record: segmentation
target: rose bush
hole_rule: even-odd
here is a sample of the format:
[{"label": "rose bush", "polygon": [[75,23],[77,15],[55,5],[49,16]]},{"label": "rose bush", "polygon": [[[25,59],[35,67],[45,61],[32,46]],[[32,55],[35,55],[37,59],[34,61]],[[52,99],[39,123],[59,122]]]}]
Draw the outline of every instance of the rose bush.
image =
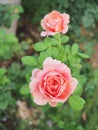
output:
[{"label": "rose bush", "polygon": [[[86,81],[84,76],[81,73],[82,63],[81,65],[82,59],[83,58],[89,58],[86,54],[79,52],[79,47],[77,43],[74,43],[70,45],[70,43],[67,44],[68,40],[69,42],[69,37],[65,35],[66,36],[59,34],[62,33],[66,33],[68,29],[69,17],[69,15],[65,13],[62,14],[57,11],[54,10],[48,14],[42,19],[41,24],[43,28],[45,31],[40,34],[43,36],[53,35],[55,36],[45,38],[41,41],[36,43],[33,45],[33,49],[37,52],[37,55],[31,56],[25,56],[22,58],[22,62],[26,65],[32,66],[33,71],[30,69],[30,73],[26,75],[26,79],[29,84],[30,91],[28,91],[28,84],[26,84],[20,89],[23,94],[31,92],[34,102],[39,105],[44,105],[48,103],[49,103],[50,106],[57,106],[58,102],[64,103],[68,98],[68,102],[71,107],[75,110],[77,110],[77,111],[82,109],[85,103],[85,101],[81,96],[83,89],[83,85],[85,81]],[[28,80],[30,79],[29,75],[31,72],[32,71],[32,74],[31,81]],[[21,90],[24,90],[25,87],[25,92]],[[39,69],[39,68],[43,68],[44,69]],[[73,78],[72,74],[73,75],[75,76]]]},{"label": "rose bush", "polygon": [[45,16],[41,21],[41,25],[42,27],[45,31],[44,30],[41,34],[41,36],[54,35],[54,34],[62,32],[64,35],[68,30],[68,26],[69,20],[70,18],[68,14],[64,13],[62,14],[57,11],[53,10],[55,11],[53,11]]},{"label": "rose bush", "polygon": [[78,83],[77,79],[73,77],[72,78],[71,71],[68,67],[68,66],[63,63],[61,63],[61,61],[54,59],[51,58],[53,57],[48,57],[44,60],[43,65],[43,70],[37,69],[37,68],[32,71],[32,75],[30,85],[29,83],[30,89],[30,91],[33,96],[34,100],[35,103],[39,105],[44,105],[48,103],[52,106],[55,106],[60,102],[64,103],[68,98],[74,91],[75,90]]}]

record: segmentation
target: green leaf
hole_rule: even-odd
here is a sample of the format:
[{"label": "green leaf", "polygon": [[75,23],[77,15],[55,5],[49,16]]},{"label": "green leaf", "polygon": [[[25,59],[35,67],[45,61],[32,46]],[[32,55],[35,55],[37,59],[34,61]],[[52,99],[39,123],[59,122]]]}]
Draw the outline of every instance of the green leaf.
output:
[{"label": "green leaf", "polygon": [[90,57],[86,54],[82,53],[78,53],[77,55],[83,58],[88,58]]},{"label": "green leaf", "polygon": [[57,104],[57,107],[61,107],[63,104],[64,103],[60,102]]},{"label": "green leaf", "polygon": [[53,46],[55,46],[59,44],[58,39],[52,38],[52,42],[51,40]]},{"label": "green leaf", "polygon": [[53,58],[58,58],[59,52],[58,48],[55,47],[51,49]]},{"label": "green leaf", "polygon": [[66,53],[63,46],[60,46],[58,49],[59,52],[58,53],[57,59],[61,60],[63,62],[67,61],[66,60]]},{"label": "green leaf", "polygon": [[84,104],[85,104],[85,100],[82,98],[76,95],[72,95],[74,96],[70,96],[69,101],[70,106],[75,110],[78,111],[82,109]]},{"label": "green leaf", "polygon": [[45,37],[44,43],[45,41],[45,45],[48,47],[51,47],[51,45],[55,46],[58,45],[59,41],[58,43],[58,39],[54,38],[51,38],[47,37],[46,39]]},{"label": "green leaf", "polygon": [[46,52],[41,52],[39,58],[38,56],[38,61],[41,67],[43,63],[43,62],[45,59],[45,58],[50,56],[51,55]]},{"label": "green leaf", "polygon": [[58,39],[58,33],[57,32],[56,34],[52,36],[56,39]]},{"label": "green leaf", "polygon": [[67,36],[62,36],[61,39],[61,43],[64,44],[68,42],[69,41],[69,37]]},{"label": "green leaf", "polygon": [[21,58],[23,64],[24,63],[26,65],[31,65],[36,66],[37,65],[37,61],[36,61],[35,57],[29,56],[25,56]]},{"label": "green leaf", "polygon": [[92,27],[96,26],[95,25],[95,23],[93,15],[90,13],[85,13],[82,17],[82,22],[84,27],[87,28],[91,26]]},{"label": "green leaf", "polygon": [[24,85],[20,88],[20,92],[22,95],[26,95],[26,94],[30,93],[30,90],[28,85],[26,84]]},{"label": "green leaf", "polygon": [[6,100],[2,100],[4,101],[0,101],[0,108],[1,110],[5,110],[6,109],[8,105],[8,101]]},{"label": "green leaf", "polygon": [[84,130],[84,128],[80,125],[79,124],[76,128],[76,130]]},{"label": "green leaf", "polygon": [[52,43],[52,39],[48,37],[47,36],[44,40],[44,43],[47,47],[51,47]]},{"label": "green leaf", "polygon": [[82,84],[79,84],[76,89],[74,93],[75,94],[80,96],[82,94],[83,90],[83,89],[81,85]]},{"label": "green leaf", "polygon": [[34,49],[39,52],[44,50],[48,47],[42,42],[37,42],[37,43],[33,45]]},{"label": "green leaf", "polygon": [[21,48],[25,50],[27,50],[31,47],[29,45],[26,41],[22,41],[24,42],[21,42]]},{"label": "green leaf", "polygon": [[59,127],[61,128],[65,128],[64,121],[59,121],[58,124]]},{"label": "green leaf", "polygon": [[70,53],[70,45],[66,45],[65,47],[65,51],[67,54]]},{"label": "green leaf", "polygon": [[6,93],[2,93],[2,95],[0,95],[0,108],[1,110],[5,110],[8,106],[9,105],[12,103],[12,99],[11,94],[10,92],[6,91]]},{"label": "green leaf", "polygon": [[72,54],[76,54],[78,51],[79,47],[75,42],[72,46],[71,51]]},{"label": "green leaf", "polygon": [[10,80],[5,76],[3,76],[1,81],[0,82],[3,84],[10,83]]},{"label": "green leaf", "polygon": [[5,68],[0,68],[0,77],[2,77],[7,71]]},{"label": "green leaf", "polygon": [[23,13],[24,11],[23,7],[18,5],[14,8],[16,9],[20,12],[17,13]]}]

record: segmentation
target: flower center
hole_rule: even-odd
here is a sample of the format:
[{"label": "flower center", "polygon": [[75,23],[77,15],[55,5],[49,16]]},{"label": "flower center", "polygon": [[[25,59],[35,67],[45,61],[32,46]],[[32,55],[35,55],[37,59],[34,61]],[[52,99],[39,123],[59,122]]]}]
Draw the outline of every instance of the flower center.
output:
[{"label": "flower center", "polygon": [[46,95],[49,95],[54,96],[58,95],[59,92],[61,88],[62,88],[64,83],[64,79],[60,79],[62,78],[58,75],[54,75],[56,76],[47,76],[47,77],[44,81],[44,87]]}]

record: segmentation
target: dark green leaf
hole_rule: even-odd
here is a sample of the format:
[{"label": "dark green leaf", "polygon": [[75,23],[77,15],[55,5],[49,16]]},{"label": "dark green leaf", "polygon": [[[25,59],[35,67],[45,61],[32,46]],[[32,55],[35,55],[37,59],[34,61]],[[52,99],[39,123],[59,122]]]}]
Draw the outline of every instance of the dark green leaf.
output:
[{"label": "dark green leaf", "polygon": [[8,104],[8,100],[3,100],[5,101],[0,101],[0,108],[1,110],[5,110],[7,108]]}]

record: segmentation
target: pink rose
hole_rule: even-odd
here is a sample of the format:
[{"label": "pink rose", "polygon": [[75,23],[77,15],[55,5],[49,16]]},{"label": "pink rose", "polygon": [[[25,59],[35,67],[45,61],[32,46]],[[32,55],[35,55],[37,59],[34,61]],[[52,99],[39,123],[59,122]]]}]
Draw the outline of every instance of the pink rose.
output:
[{"label": "pink rose", "polygon": [[33,96],[34,100],[35,103],[39,105],[44,105],[48,103],[52,106],[55,106],[60,102],[64,103],[68,98],[74,91],[75,90],[78,83],[77,79],[76,79],[71,76],[71,72],[67,65],[66,65],[55,59],[52,59],[51,57],[47,57],[49,58],[46,58],[43,64],[43,70],[37,69],[37,68],[33,70],[30,85],[29,83],[30,89],[30,91]]},{"label": "pink rose", "polygon": [[41,34],[41,36],[54,35],[54,34],[62,32],[64,35],[68,30],[68,26],[69,20],[70,18],[68,14],[64,13],[62,14],[57,11],[53,10],[55,11],[53,11],[45,16],[41,21],[41,25],[42,27],[45,31],[44,30]]}]

